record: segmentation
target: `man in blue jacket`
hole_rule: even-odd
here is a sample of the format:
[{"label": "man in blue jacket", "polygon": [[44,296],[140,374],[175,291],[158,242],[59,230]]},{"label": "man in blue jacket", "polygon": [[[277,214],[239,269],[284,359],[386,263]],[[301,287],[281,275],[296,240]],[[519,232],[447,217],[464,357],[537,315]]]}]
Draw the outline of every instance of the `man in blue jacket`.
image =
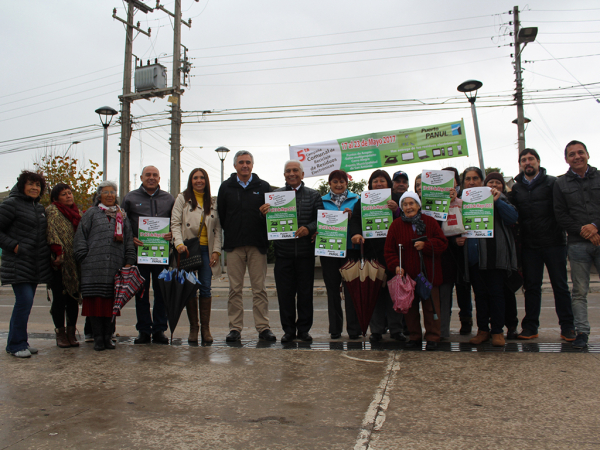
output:
[{"label": "man in blue jacket", "polygon": [[266,222],[259,209],[265,202],[265,193],[272,191],[269,183],[260,179],[252,170],[254,161],[251,152],[240,150],[234,157],[234,167],[237,171],[219,187],[217,208],[224,235],[223,249],[227,250],[227,271],[229,280],[228,318],[230,331],[226,338],[226,342],[235,342],[240,340],[243,327],[243,318],[244,312],[242,294],[245,271],[248,269],[253,295],[253,311],[255,326],[262,340],[275,341],[276,337],[270,329],[268,314],[268,299],[265,287],[265,281],[267,270],[267,252],[268,244]]},{"label": "man in blue jacket", "polygon": [[587,346],[590,329],[587,310],[587,295],[589,288],[591,266],[594,265],[600,273],[600,235],[597,230],[600,225],[600,176],[595,168],[588,164],[589,154],[585,145],[579,141],[570,141],[565,148],[565,160],[570,167],[566,174],[558,178],[553,188],[554,200],[554,209],[557,221],[568,233],[568,253],[571,269],[571,277],[573,285],[572,298],[572,308],[574,316],[574,323],[577,335],[572,347],[580,350]]},{"label": "man in blue jacket", "polygon": [[[158,287],[158,276],[166,266],[161,264],[139,264],[138,268],[141,275],[145,280],[143,295],[136,295],[136,309],[138,337],[134,340],[134,344],[146,344],[152,342],[162,344],[168,344],[169,340],[164,333],[168,329],[166,309],[161,291]],[[159,185],[160,179],[159,170],[154,166],[147,166],[142,169],[141,180],[142,184],[138,189],[131,191],[125,196],[122,206],[130,222],[136,248],[144,244],[138,239],[139,217],[170,217],[174,202],[173,196],[169,193],[161,190]],[[154,292],[154,305],[152,314],[150,310],[149,294],[151,279]],[[166,240],[171,241],[171,232],[164,236]]]}]

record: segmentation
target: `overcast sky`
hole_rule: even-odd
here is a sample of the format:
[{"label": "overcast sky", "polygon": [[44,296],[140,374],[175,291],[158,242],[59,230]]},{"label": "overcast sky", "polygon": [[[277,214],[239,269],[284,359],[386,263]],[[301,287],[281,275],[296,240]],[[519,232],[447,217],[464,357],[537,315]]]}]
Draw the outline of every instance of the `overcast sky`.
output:
[{"label": "overcast sky", "polygon": [[[187,117],[182,127],[182,185],[193,167],[206,167],[215,193],[220,181],[220,162],[214,150],[220,146],[250,150],[255,156],[254,172],[274,185],[283,185],[283,163],[289,159],[288,146],[464,119],[470,156],[451,161],[460,170],[477,163],[475,136],[468,101],[458,102],[457,85],[470,78],[484,82],[477,105],[485,165],[502,168],[506,175],[517,175],[517,127],[510,122],[517,117],[516,107],[509,102],[515,86],[510,46],[514,1],[433,1],[411,2],[386,0],[356,1],[182,0],[183,19],[192,18],[192,29],[182,26],[182,44],[187,47],[194,66],[181,105]],[[94,109],[106,105],[120,110],[118,95],[122,93],[125,26],[111,17],[113,7],[121,19],[127,16],[122,1],[41,0],[25,2],[4,2],[0,25],[4,74],[0,88],[0,189],[11,186],[22,168],[32,168],[34,159],[50,147],[63,153],[74,140],[82,142],[71,147],[72,155],[102,163],[102,129]],[[522,26],[538,26],[537,40],[523,49],[525,98],[525,116],[532,120],[526,131],[526,145],[538,150],[550,174],[564,173],[563,146],[573,138],[586,142],[595,165],[600,89],[600,4],[596,1],[531,0],[520,6]],[[170,152],[167,98],[135,101],[131,112],[136,119],[131,144],[131,178],[139,177],[141,167],[152,163],[162,171],[161,187],[168,189]],[[151,38],[137,34],[132,51],[144,61],[157,59],[168,68],[169,85],[172,77],[173,23],[163,11],[135,14],[143,29],[152,28]],[[110,129],[108,179],[118,180],[120,125],[113,123]],[[362,102],[413,100],[410,108],[393,104],[396,112],[373,114]],[[280,107],[348,102],[341,116],[321,117],[333,109],[313,106],[293,114]],[[444,160],[400,166],[412,179],[424,169],[438,169],[450,163]],[[233,152],[225,162],[226,178],[233,170]],[[353,173],[354,179],[367,178],[371,171]],[[445,111],[432,104],[444,102],[454,108]],[[305,179],[309,187],[318,184],[318,178]],[[165,1],[164,6],[173,12],[174,1]],[[268,117],[289,117],[269,120],[245,120]],[[266,108],[259,116],[250,108]],[[213,111],[203,116],[192,111]]]}]

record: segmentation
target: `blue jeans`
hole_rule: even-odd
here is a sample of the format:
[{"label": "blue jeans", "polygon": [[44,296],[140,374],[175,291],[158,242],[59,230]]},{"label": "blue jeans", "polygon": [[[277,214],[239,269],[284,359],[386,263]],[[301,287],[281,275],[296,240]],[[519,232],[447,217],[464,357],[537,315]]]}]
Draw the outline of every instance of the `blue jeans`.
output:
[{"label": "blue jeans", "polygon": [[210,256],[208,246],[204,246],[200,246],[201,255],[203,263],[201,268],[198,271],[198,278],[201,283],[199,291],[199,296],[202,298],[207,298],[211,297],[211,287],[212,271],[209,264],[210,262]]},{"label": "blue jeans", "polygon": [[572,299],[572,306],[575,328],[578,333],[590,334],[590,325],[588,320],[587,301],[587,295],[589,288],[591,266],[594,264],[598,272],[600,272],[600,247],[596,247],[590,241],[585,242],[568,244],[568,253],[571,269],[571,279],[573,284]]},{"label": "blue jeans", "polygon": [[28,348],[28,340],[27,329],[28,319],[32,308],[37,285],[33,283],[18,283],[12,285],[15,296],[15,302],[10,321],[6,350],[9,353],[15,353]]},{"label": "blue jeans", "polygon": [[[153,334],[161,331],[165,331],[168,329],[166,308],[159,285],[158,276],[167,266],[161,265],[141,264],[137,266],[141,276],[145,279],[144,284],[144,291],[142,296],[136,294],[136,314],[137,320],[136,329],[141,332],[149,334]],[[149,294],[151,283],[154,291],[154,304],[152,314],[150,310]]]},{"label": "blue jeans", "polygon": [[567,270],[566,266],[567,254],[566,246],[549,247],[532,249],[523,247],[522,252],[522,260],[525,294],[525,316],[522,321],[522,328],[537,333],[539,325],[539,318],[541,309],[543,272],[545,264],[548,271],[554,295],[556,313],[558,317],[561,331],[565,332],[574,329],[574,320],[570,294],[567,282]]}]

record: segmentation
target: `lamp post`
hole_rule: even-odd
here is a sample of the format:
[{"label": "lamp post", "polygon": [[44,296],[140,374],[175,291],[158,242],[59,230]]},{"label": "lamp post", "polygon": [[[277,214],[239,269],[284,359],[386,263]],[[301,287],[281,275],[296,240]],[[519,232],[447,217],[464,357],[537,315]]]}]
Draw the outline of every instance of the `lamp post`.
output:
[{"label": "lamp post", "polygon": [[[227,148],[222,146],[215,150],[221,162],[221,185],[224,181],[224,162],[227,156],[227,154],[231,151]],[[223,273],[224,271],[224,257],[222,253],[221,255],[221,269]],[[222,242],[224,242],[224,234],[222,230]]]},{"label": "lamp post", "polygon": [[482,151],[481,146],[480,136],[477,117],[475,105],[476,98],[478,89],[482,87],[483,83],[479,81],[475,80],[467,80],[459,85],[457,88],[458,91],[464,93],[471,105],[471,110],[474,124],[479,161],[479,165],[482,172],[485,174],[485,169]]},{"label": "lamp post", "polygon": [[104,106],[94,111],[99,115],[101,123],[104,128],[104,135],[103,158],[103,181],[107,181],[107,157],[108,135],[108,128],[111,122],[114,115],[119,114],[116,110],[108,106]]},{"label": "lamp post", "polygon": [[65,157],[67,155],[70,149],[73,145],[76,145],[82,142],[80,141],[75,141],[71,142],[64,155],[62,156]]}]

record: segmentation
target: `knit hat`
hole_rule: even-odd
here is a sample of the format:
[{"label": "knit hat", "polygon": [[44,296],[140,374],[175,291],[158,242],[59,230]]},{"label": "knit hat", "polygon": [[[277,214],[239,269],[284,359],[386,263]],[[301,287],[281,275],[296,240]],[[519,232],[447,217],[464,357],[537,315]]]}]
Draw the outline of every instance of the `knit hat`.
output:
[{"label": "knit hat", "polygon": [[421,201],[417,194],[415,192],[407,191],[401,196],[400,201],[400,207],[403,211],[402,204],[403,200],[406,198],[411,198],[415,200],[421,208]]},{"label": "knit hat", "polygon": [[488,181],[493,179],[497,180],[501,182],[503,187],[502,190],[503,192],[506,191],[506,184],[502,175],[498,172],[490,172],[492,173],[488,174],[484,181],[484,186],[487,186]]}]

